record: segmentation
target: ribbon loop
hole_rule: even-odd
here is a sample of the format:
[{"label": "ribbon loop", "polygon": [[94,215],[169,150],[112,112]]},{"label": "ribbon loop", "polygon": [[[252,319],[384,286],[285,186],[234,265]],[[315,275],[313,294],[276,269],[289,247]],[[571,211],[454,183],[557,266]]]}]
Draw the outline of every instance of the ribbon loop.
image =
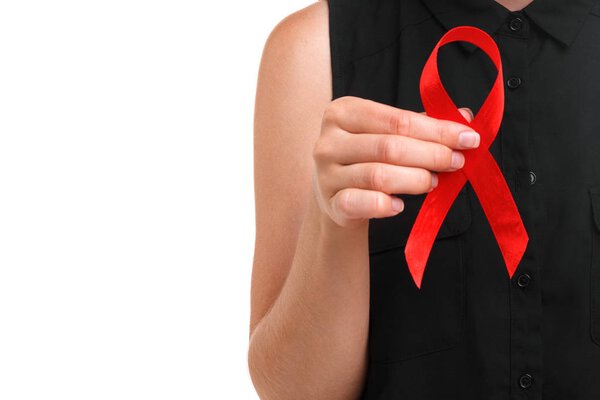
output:
[{"label": "ribbon loop", "polygon": [[[481,140],[478,149],[463,150],[465,163],[462,169],[450,172],[438,172],[438,186],[426,196],[412,228],[405,249],[405,255],[409,270],[417,287],[420,288],[426,264],[437,233],[451,206],[459,192],[468,179],[474,189],[499,246],[505,262],[509,277],[512,277],[527,247],[528,236],[509,188],[500,169],[488,149],[494,140],[500,127],[504,111],[504,92],[502,66],[499,50],[494,40],[483,30],[470,26],[459,26],[450,30],[442,37],[433,50],[423,69],[420,82],[420,92],[423,105],[428,116],[440,119],[455,121],[468,126],[480,134]],[[494,63],[498,72],[494,85],[473,121],[466,121],[448,94],[441,82],[438,69],[437,58],[439,48],[446,44],[457,41],[466,41],[482,49]]]}]

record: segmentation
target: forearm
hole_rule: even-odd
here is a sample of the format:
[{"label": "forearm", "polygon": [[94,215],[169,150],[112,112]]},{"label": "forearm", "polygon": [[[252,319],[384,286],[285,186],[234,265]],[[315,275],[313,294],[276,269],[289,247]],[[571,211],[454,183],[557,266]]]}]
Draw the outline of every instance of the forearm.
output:
[{"label": "forearm", "polygon": [[261,399],[353,399],[358,397],[362,384],[366,365],[369,311],[369,266],[367,232],[368,224],[351,230],[339,227],[322,215],[312,195],[300,233],[296,251],[288,277],[271,309],[256,327],[251,337],[248,356],[250,374]]}]

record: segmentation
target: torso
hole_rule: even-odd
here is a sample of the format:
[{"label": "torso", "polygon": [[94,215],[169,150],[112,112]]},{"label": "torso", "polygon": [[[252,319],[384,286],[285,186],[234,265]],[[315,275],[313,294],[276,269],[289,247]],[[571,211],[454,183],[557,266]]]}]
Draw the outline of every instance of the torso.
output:
[{"label": "torso", "polygon": [[[505,177],[529,235],[528,248],[514,276],[510,280],[498,247],[473,187],[467,182],[455,201],[434,244],[420,290],[415,287],[404,259],[404,244],[425,195],[405,196],[405,211],[395,217],[370,220],[371,303],[369,349],[370,357],[363,399],[460,400],[502,399],[587,400],[600,398],[600,294],[600,112],[595,110],[600,96],[600,5],[592,9],[569,48],[545,32],[523,11],[510,13],[502,4],[495,4],[492,8],[466,13],[460,23],[478,26],[485,20],[502,19],[497,31],[491,32],[501,51],[505,81],[519,77],[506,87],[504,120],[490,150]],[[416,111],[423,111],[419,90],[419,77],[429,53],[448,28],[454,12],[440,9],[437,15],[421,0],[365,2],[361,0],[330,0],[330,16],[334,97],[353,95]],[[442,82],[458,107],[470,107],[476,114],[497,75],[492,63],[481,51],[466,53],[462,44],[449,44],[440,50],[439,61]],[[512,21],[521,17],[521,26]]]}]

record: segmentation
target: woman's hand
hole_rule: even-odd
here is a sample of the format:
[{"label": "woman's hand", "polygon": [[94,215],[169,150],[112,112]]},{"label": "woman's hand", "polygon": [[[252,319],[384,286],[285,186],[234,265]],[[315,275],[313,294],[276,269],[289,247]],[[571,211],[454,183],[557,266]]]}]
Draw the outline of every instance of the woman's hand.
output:
[{"label": "woman's hand", "polygon": [[[464,156],[460,150],[476,148],[480,142],[480,136],[468,126],[455,122],[433,118],[421,113],[401,109],[366,99],[348,96],[333,100],[327,107],[323,115],[320,135],[313,149],[314,166],[312,179],[313,187],[321,211],[341,227],[354,227],[366,223],[371,218],[380,218],[396,215],[404,209],[403,200],[391,194],[417,194],[429,192],[437,186],[437,171],[454,171],[464,166]],[[469,122],[473,119],[472,113],[468,108],[458,109]]]}]

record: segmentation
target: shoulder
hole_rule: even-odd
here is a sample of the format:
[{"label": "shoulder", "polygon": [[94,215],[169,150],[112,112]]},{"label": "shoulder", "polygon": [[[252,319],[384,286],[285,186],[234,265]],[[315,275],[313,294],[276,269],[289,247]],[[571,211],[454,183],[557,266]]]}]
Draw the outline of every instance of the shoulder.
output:
[{"label": "shoulder", "polygon": [[318,1],[285,17],[274,26],[264,45],[259,71],[255,112],[258,118],[266,117],[269,123],[291,121],[295,118],[306,118],[307,113],[314,112],[315,107],[323,107],[324,103],[331,99],[331,70],[328,17],[328,1]]},{"label": "shoulder", "polygon": [[329,2],[325,0],[318,0],[313,3],[288,15],[279,22],[271,32],[276,34],[288,32],[293,32],[299,30],[322,27],[322,22],[327,22],[329,6]]},{"label": "shoulder", "polygon": [[310,67],[315,62],[319,61],[323,62],[328,57],[329,49],[329,26],[328,22],[329,16],[328,2],[321,0],[288,15],[276,24],[269,35],[264,46],[261,66],[270,67],[264,64],[274,64],[279,67],[288,67],[292,68],[299,65]]},{"label": "shoulder", "polygon": [[303,38],[308,33],[316,31],[326,31],[329,8],[328,1],[324,0],[319,0],[305,7],[290,14],[277,23],[271,32],[268,41],[269,42],[275,41],[279,39],[283,39],[298,38],[299,33]]}]

